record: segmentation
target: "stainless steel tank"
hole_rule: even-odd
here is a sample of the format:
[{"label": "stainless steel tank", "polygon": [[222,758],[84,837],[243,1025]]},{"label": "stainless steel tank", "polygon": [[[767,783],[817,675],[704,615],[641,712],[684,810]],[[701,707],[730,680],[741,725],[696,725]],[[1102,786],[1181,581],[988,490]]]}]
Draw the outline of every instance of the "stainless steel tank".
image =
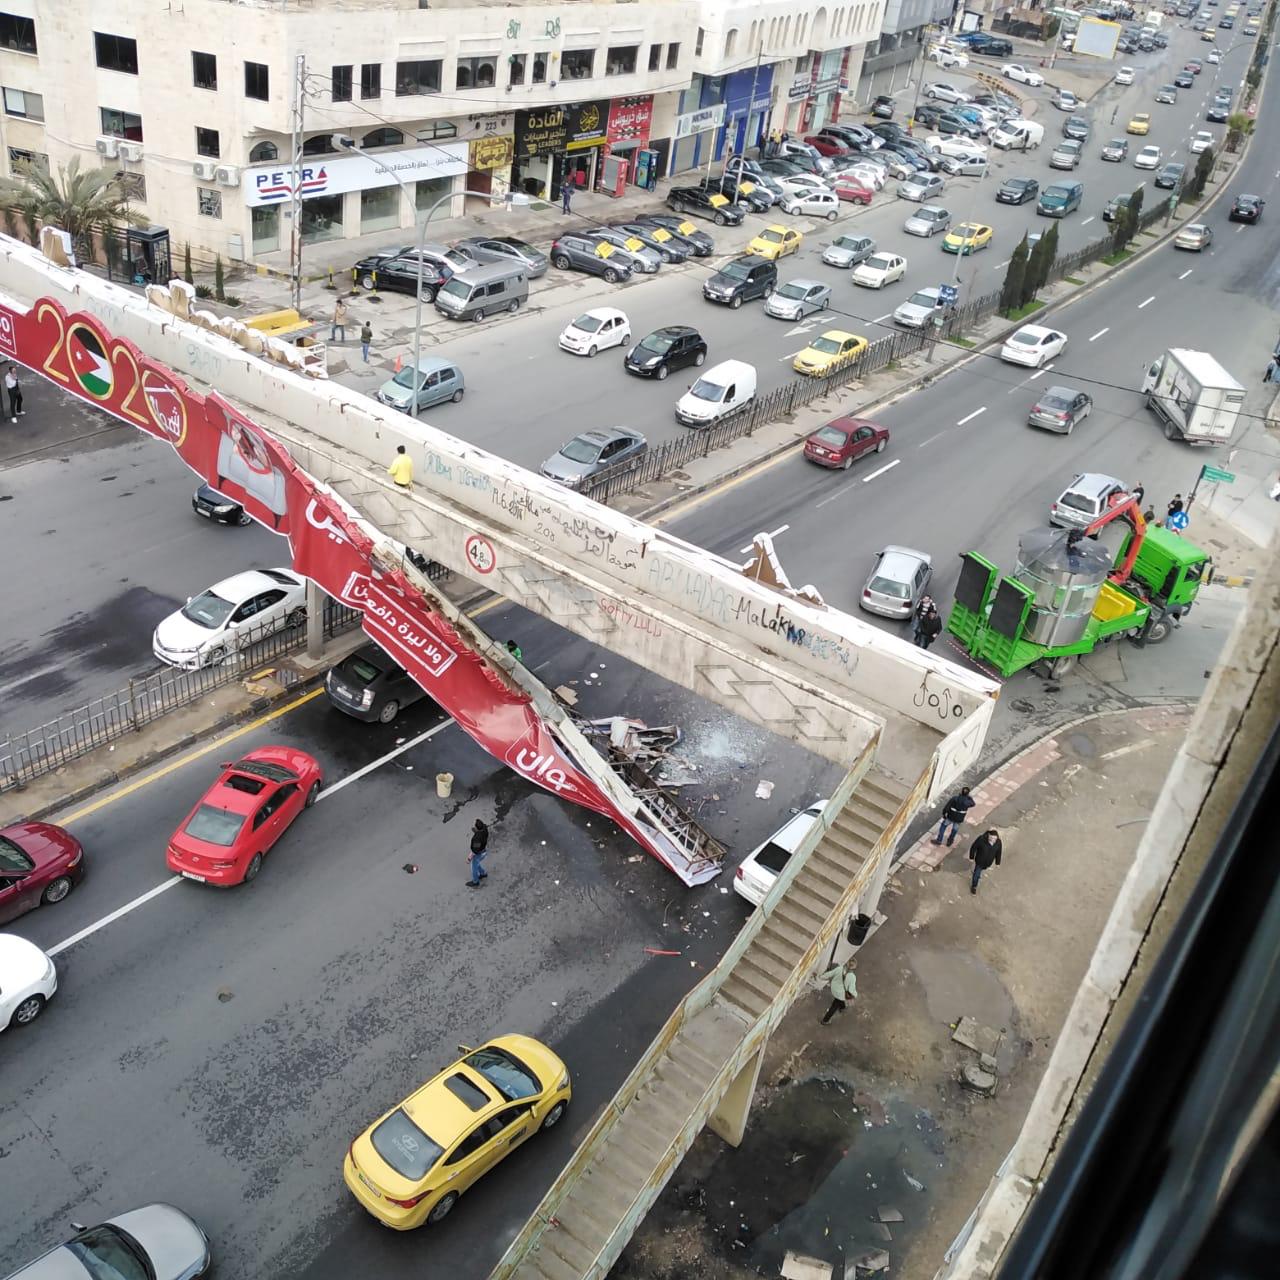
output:
[{"label": "stainless steel tank", "polygon": [[1020,538],[1016,578],[1035,594],[1024,635],[1026,639],[1048,646],[1069,645],[1081,639],[1087,627],[1101,588],[1112,566],[1112,556],[1099,542],[1086,537],[1072,544],[1064,530],[1041,528],[1026,532]]}]

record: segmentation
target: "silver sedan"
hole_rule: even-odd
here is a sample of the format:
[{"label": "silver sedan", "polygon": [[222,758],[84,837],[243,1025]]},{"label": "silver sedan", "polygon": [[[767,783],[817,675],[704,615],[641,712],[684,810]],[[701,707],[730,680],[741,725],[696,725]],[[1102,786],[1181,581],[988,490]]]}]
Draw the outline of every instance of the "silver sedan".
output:
[{"label": "silver sedan", "polygon": [[1213,235],[1211,227],[1202,223],[1192,223],[1185,226],[1179,231],[1174,241],[1175,248],[1200,252],[1209,247],[1212,242]]},{"label": "silver sedan", "polygon": [[765,311],[769,316],[789,320],[797,320],[828,308],[833,293],[829,285],[810,279],[797,279],[779,285],[766,302]]},{"label": "silver sedan", "polygon": [[840,267],[853,267],[864,261],[876,252],[876,241],[870,236],[845,234],[838,237],[827,246],[822,255],[822,260],[825,264]]}]

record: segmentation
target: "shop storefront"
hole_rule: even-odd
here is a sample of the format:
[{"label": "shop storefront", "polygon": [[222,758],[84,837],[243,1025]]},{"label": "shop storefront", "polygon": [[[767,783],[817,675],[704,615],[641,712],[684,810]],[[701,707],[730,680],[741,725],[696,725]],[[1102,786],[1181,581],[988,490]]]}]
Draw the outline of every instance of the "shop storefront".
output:
[{"label": "shop storefront", "polygon": [[613,99],[608,116],[604,157],[618,160],[624,185],[634,185],[643,174],[638,174],[639,153],[646,148],[649,142],[653,113],[653,97],[645,95]]},{"label": "shop storefront", "polygon": [[472,194],[480,192],[489,194],[491,201],[502,199],[509,187],[511,168],[514,156],[514,135],[484,137],[469,143],[469,160],[466,185],[466,190]]},{"label": "shop storefront", "polygon": [[722,98],[725,108],[724,128],[718,137],[715,155],[718,160],[758,147],[769,130],[772,95],[772,65],[759,65],[737,72],[717,82],[722,88]]},{"label": "shop storefront", "polygon": [[838,116],[840,91],[843,68],[848,55],[847,50],[837,49],[813,57],[813,80],[809,91],[807,108],[803,124],[804,133],[815,133]]},{"label": "shop storefront", "polygon": [[672,174],[699,167],[703,162],[724,122],[725,116],[725,105],[722,103],[678,115],[676,119],[670,170]]},{"label": "shop storefront", "polygon": [[517,111],[515,117],[511,186],[515,190],[546,199],[558,199],[562,180],[568,174],[579,188],[590,188],[595,185],[601,149],[606,145],[610,104],[607,99],[531,112]]}]

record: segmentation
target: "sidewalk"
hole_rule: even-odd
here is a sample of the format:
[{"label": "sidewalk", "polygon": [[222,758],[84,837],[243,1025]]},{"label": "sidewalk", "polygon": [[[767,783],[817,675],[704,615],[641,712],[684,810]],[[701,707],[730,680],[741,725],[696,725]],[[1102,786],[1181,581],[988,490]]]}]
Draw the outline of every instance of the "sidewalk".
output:
[{"label": "sidewalk", "polygon": [[[664,1280],[696,1272],[706,1280],[738,1280],[779,1273],[789,1252],[815,1260],[812,1278],[853,1276],[853,1260],[884,1250],[890,1276],[919,1280],[930,1278],[1017,1136],[1041,1075],[1189,721],[1189,706],[1094,716],[1061,728],[1000,768],[974,788],[985,808],[967,824],[967,838],[929,871],[899,864],[880,906],[888,919],[857,959],[858,1000],[828,1026],[819,1025],[829,997],[818,990],[797,1002],[770,1042],[745,1141],[735,1150],[707,1130],[699,1138],[612,1273],[616,1280]],[[990,824],[1002,833],[1005,857],[983,877],[977,896],[969,894],[968,839]],[[956,1036],[990,1048],[997,1082],[992,1097],[965,1088],[960,1073],[980,1061]]]}]

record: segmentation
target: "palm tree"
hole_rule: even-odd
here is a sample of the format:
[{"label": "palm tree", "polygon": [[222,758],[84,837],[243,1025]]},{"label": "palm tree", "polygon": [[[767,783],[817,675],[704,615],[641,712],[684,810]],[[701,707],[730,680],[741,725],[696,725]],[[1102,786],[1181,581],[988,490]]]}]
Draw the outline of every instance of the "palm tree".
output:
[{"label": "palm tree", "polygon": [[120,224],[143,225],[146,219],[128,209],[128,192],[114,173],[104,169],[81,170],[79,160],[74,158],[67,167],[59,169],[57,178],[42,167],[26,162],[18,162],[15,177],[0,178],[0,202],[9,216],[16,215],[21,218],[34,242],[41,224],[59,227],[71,236],[78,259],[83,262],[93,260],[93,239],[95,232],[105,235]]}]

